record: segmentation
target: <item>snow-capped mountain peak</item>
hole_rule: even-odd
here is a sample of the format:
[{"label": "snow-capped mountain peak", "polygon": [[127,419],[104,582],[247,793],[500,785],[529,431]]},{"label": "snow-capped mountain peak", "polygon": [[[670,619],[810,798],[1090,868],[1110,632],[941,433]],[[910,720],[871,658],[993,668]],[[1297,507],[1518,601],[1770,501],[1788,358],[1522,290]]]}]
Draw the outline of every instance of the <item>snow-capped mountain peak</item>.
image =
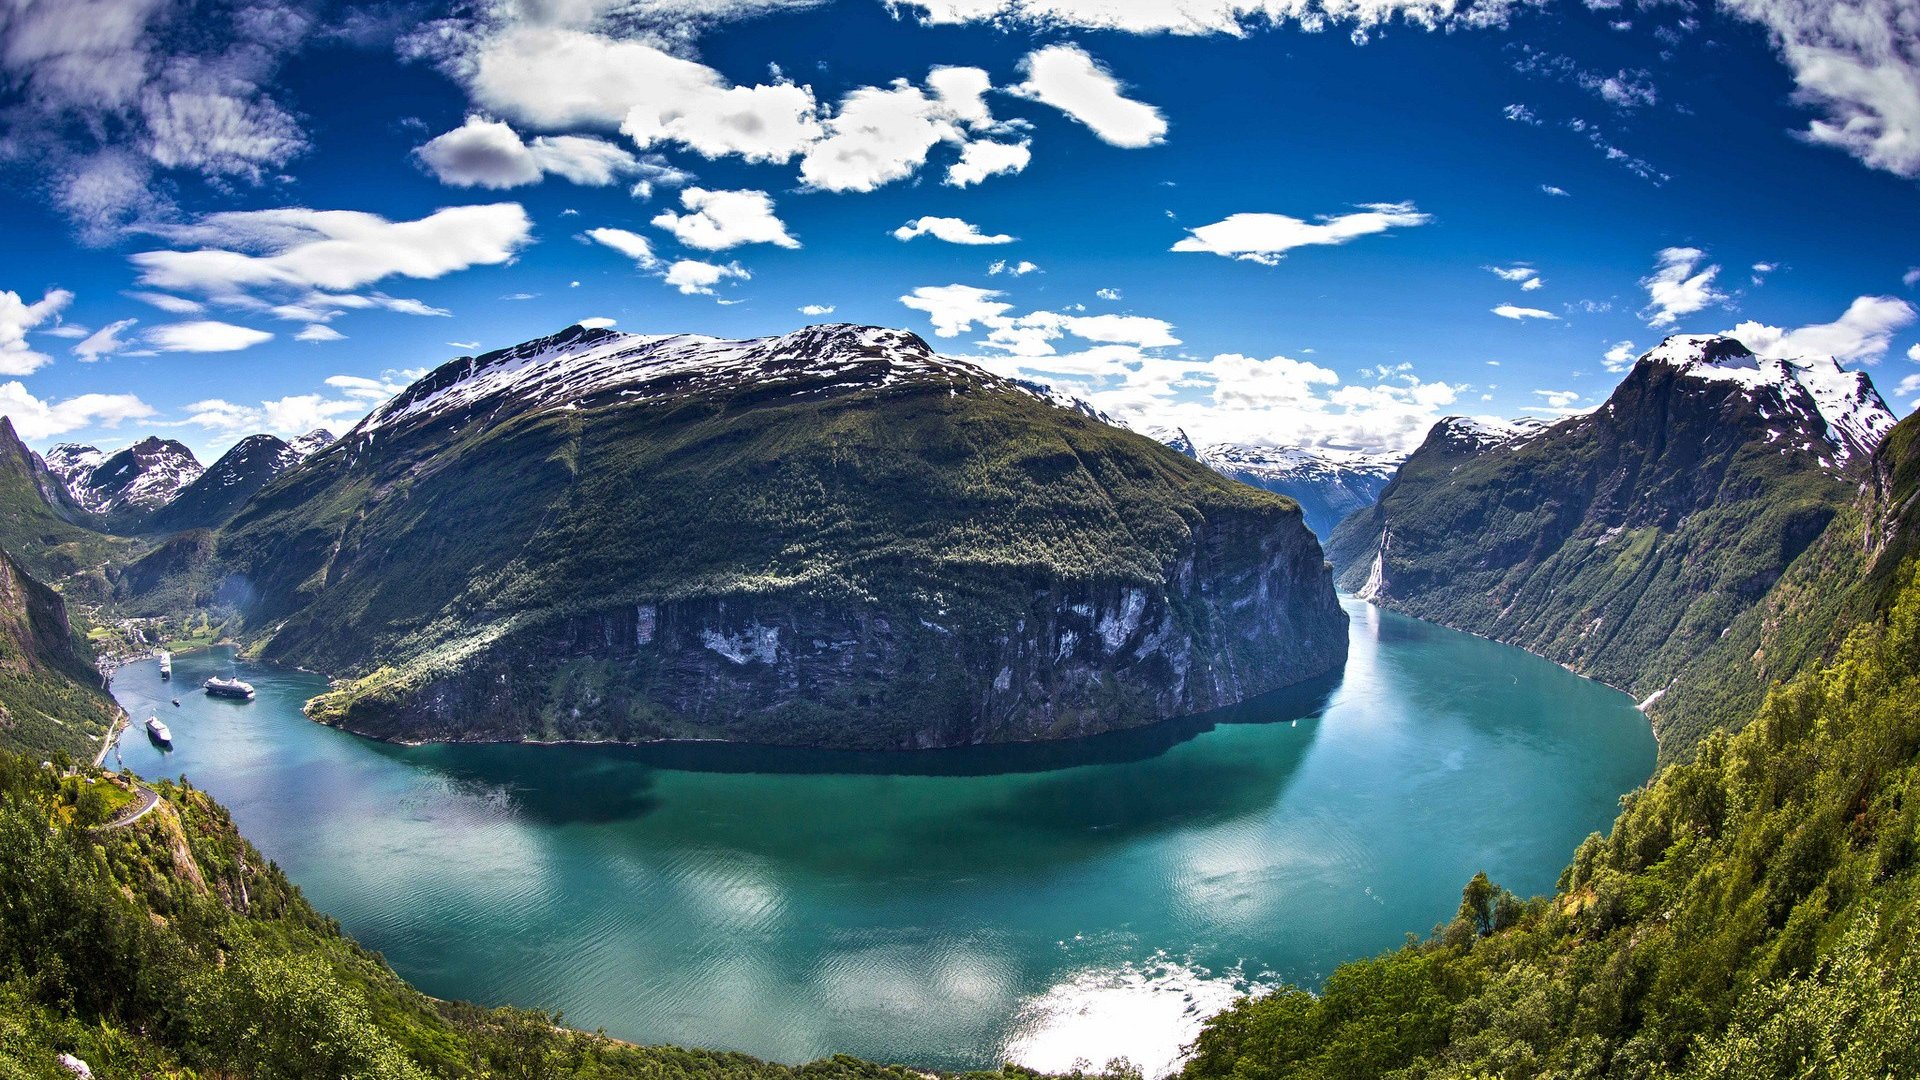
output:
[{"label": "snow-capped mountain peak", "polygon": [[62,480],[76,504],[88,510],[106,515],[124,509],[152,510],[165,505],[205,470],[187,447],[179,442],[151,436],[109,455],[84,444],[61,444],[51,449],[45,459],[50,471]]},{"label": "snow-capped mountain peak", "polygon": [[1520,417],[1504,420],[1488,417],[1446,416],[1437,422],[1429,437],[1439,436],[1476,450],[1484,450],[1528,438],[1541,432],[1550,426],[1549,422],[1535,417]]},{"label": "snow-capped mountain peak", "polygon": [[326,429],[316,429],[290,441],[287,445],[290,452],[294,455],[293,461],[299,461],[325,448],[336,440],[336,436]]},{"label": "snow-capped mountain peak", "polygon": [[[846,388],[880,388],[910,379],[937,379],[1018,387],[968,362],[936,354],[920,337],[905,330],[847,324],[822,324],[773,337],[731,340],[694,335],[637,335],[601,328],[570,327],[560,333],[475,357],[461,357],[440,366],[376,410],[350,433],[363,438],[401,427],[509,402],[522,409],[557,409],[607,395],[647,398],[752,387],[762,392],[824,393]],[[1065,407],[1080,408],[1046,387],[1018,388]]]},{"label": "snow-capped mountain peak", "polygon": [[1897,421],[1864,372],[1846,370],[1831,356],[1782,358],[1758,355],[1734,338],[1717,335],[1672,335],[1640,359],[1643,364],[1667,365],[1683,375],[1710,382],[1731,383],[1751,394],[1772,388],[1788,406],[1803,405],[1818,415],[1839,464],[1855,454],[1869,454]]}]

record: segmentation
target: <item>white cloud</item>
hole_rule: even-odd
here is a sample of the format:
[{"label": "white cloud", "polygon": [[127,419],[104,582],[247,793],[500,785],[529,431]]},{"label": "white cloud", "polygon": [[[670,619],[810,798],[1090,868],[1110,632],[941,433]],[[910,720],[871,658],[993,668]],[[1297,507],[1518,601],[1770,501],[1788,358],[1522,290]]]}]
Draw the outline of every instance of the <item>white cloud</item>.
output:
[{"label": "white cloud", "polygon": [[1903,275],[1902,280],[1903,284],[1910,288],[1920,285],[1920,267],[1908,269]]},{"label": "white cloud", "polygon": [[147,344],[163,352],[183,352],[204,353],[238,351],[263,343],[273,338],[273,333],[213,320],[200,320],[181,323],[167,324],[151,328],[142,337]]},{"label": "white cloud", "polygon": [[23,439],[41,439],[93,426],[115,428],[124,420],[148,418],[155,411],[135,395],[89,393],[58,401],[40,399],[28,392],[23,383],[16,380],[0,384],[0,414],[8,417]]},{"label": "white cloud", "polygon": [[808,304],[797,309],[800,313],[812,317],[816,317],[831,314],[835,311],[835,305]]},{"label": "white cloud", "polygon": [[726,280],[748,280],[752,275],[737,263],[720,265],[689,259],[675,262],[668,269],[663,280],[686,295],[714,295],[714,286]]},{"label": "white cloud", "polygon": [[1906,400],[1908,409],[1920,409],[1920,373],[1905,375],[1895,388],[1895,396]]},{"label": "white cloud", "polygon": [[1122,84],[1084,50],[1075,45],[1053,45],[1031,52],[1020,61],[1020,70],[1027,81],[1009,89],[1011,93],[1050,105],[1091,129],[1101,140],[1120,147],[1141,148],[1163,142],[1168,123],[1156,107],[1124,96]]},{"label": "white cloud", "polygon": [[1508,282],[1520,284],[1522,291],[1532,291],[1542,287],[1545,283],[1536,268],[1517,264],[1511,267],[1487,266],[1482,268]]},{"label": "white cloud", "polygon": [[275,400],[262,402],[261,411],[265,426],[271,431],[284,434],[302,433],[319,428],[339,429],[343,421],[356,421],[371,410],[371,405],[360,398],[330,399],[318,394],[288,396]]},{"label": "white cloud", "polygon": [[1007,260],[997,260],[988,267],[988,274],[992,276],[1003,275],[1018,277],[1040,271],[1040,267],[1032,262],[1023,260],[1015,262]]},{"label": "white cloud", "polygon": [[1128,346],[1135,349],[1166,347],[1182,343],[1172,334],[1173,324],[1157,318],[1132,315],[1107,315],[1085,316],[1046,311],[1035,311],[1012,319],[996,313],[980,319],[990,330],[985,345],[1018,356],[1039,357],[1055,355],[1053,342],[1070,335],[1089,342]]},{"label": "white cloud", "polygon": [[691,187],[681,192],[681,201],[688,213],[663,212],[652,219],[651,224],[672,234],[684,245],[706,251],[724,250],[751,243],[767,243],[786,248],[796,248],[800,246],[775,214],[773,201],[766,192],[754,190],[723,191]]},{"label": "white cloud", "polygon": [[1920,344],[1916,344],[1908,348],[1906,355],[1909,360],[1920,363]]},{"label": "white cloud", "polygon": [[161,234],[173,242],[199,245],[196,250],[141,251],[131,256],[142,284],[158,288],[231,295],[260,288],[350,290],[393,275],[429,280],[475,266],[507,263],[531,238],[531,220],[517,203],[448,207],[419,220],[395,222],[365,212],[294,209],[231,212],[208,215],[192,225],[168,227]]},{"label": "white cloud", "polygon": [[463,125],[428,141],[414,153],[442,182],[457,186],[502,189],[536,183],[549,173],[589,186],[607,186],[642,169],[640,161],[629,151],[598,138],[570,135],[536,137],[529,145],[507,123],[470,115]]},{"label": "white cloud", "polygon": [[55,326],[35,331],[52,337],[75,340],[87,337],[92,332],[83,325],[74,323],[61,323]]},{"label": "white cloud", "polygon": [[617,324],[617,320],[605,317],[590,317],[577,320],[577,324],[587,329],[609,328]]},{"label": "white cloud", "polygon": [[126,295],[172,314],[198,314],[204,310],[205,305],[197,301],[161,293],[138,291],[128,291]]},{"label": "white cloud", "polygon": [[1726,296],[1714,289],[1713,282],[1721,268],[1717,264],[1700,268],[1706,254],[1698,248],[1670,247],[1659,252],[1654,273],[1640,282],[1649,294],[1649,306],[1640,313],[1651,327],[1671,326],[1682,316],[1689,315],[1726,300]]},{"label": "white cloud", "polygon": [[1341,379],[1334,371],[1309,362],[1276,355],[1263,361],[1240,354],[1223,354],[1214,357],[1205,370],[1214,380],[1213,400],[1216,406],[1230,408],[1266,409],[1285,406],[1299,406],[1311,402],[1317,394],[1316,387],[1338,385]]},{"label": "white cloud", "polygon": [[73,347],[72,353],[83,362],[92,362],[121,351],[132,343],[121,335],[137,323],[136,319],[129,318],[108,324]]},{"label": "white cloud", "polygon": [[586,230],[585,236],[598,243],[613,249],[633,260],[644,270],[658,266],[659,260],[653,251],[651,243],[646,237],[626,230],[605,227]]},{"label": "white cloud", "polygon": [[50,357],[29,347],[26,341],[26,334],[48,320],[54,318],[72,302],[73,293],[60,289],[50,289],[36,302],[28,305],[18,293],[0,290],[0,375],[27,375],[52,362]]},{"label": "white cloud", "polygon": [[1557,197],[1570,197],[1570,193],[1565,189],[1555,185],[1547,184],[1542,184],[1539,189],[1547,195]]},{"label": "white cloud", "polygon": [[310,324],[295,334],[294,340],[302,342],[314,343],[331,342],[345,339],[345,335],[329,326],[322,324]]},{"label": "white cloud", "polygon": [[1007,234],[986,234],[981,232],[978,226],[956,217],[921,216],[892,231],[892,237],[903,242],[925,234],[950,243],[964,245],[994,245],[1014,242],[1016,238]]},{"label": "white cloud", "polygon": [[1394,19],[1427,28],[1504,25],[1515,0],[903,0],[904,6],[920,10],[922,22],[937,25],[979,22],[992,23],[1015,22],[1045,27],[1066,26],[1146,34],[1167,33],[1186,35],[1218,34],[1242,36],[1254,27],[1295,24],[1306,30],[1320,30],[1334,24],[1346,24],[1357,40]]},{"label": "white cloud", "polygon": [[1802,135],[1811,142],[1839,147],[1870,166],[1908,177],[1920,176],[1920,18],[1909,0],[1723,0],[1724,8],[1764,25],[1797,83],[1799,100],[1824,110],[1825,116],[1812,122]]},{"label": "white cloud", "polygon": [[962,187],[979,183],[993,175],[1017,173],[1023,171],[1031,161],[1030,140],[1003,142],[990,139],[972,139],[962,145],[959,159],[949,166],[945,181],[948,185]]},{"label": "white cloud", "polygon": [[942,337],[953,337],[973,329],[974,325],[999,316],[1011,309],[1012,305],[995,299],[1003,294],[998,291],[957,284],[943,286],[921,286],[898,299],[905,306],[926,313],[933,324],[935,335]]},{"label": "white cloud", "polygon": [[1833,322],[1788,329],[1764,325],[1754,321],[1743,322],[1724,333],[1739,340],[1758,355],[1782,358],[1829,356],[1839,360],[1875,363],[1888,351],[1893,335],[1916,321],[1915,307],[1903,300],[1888,296],[1862,296],[1854,300],[1843,314]]},{"label": "white cloud", "polygon": [[1504,318],[1519,321],[1528,319],[1549,320],[1559,320],[1559,316],[1542,309],[1505,304],[1501,304],[1491,309],[1492,313]]},{"label": "white cloud", "polygon": [[1621,340],[1610,347],[1604,355],[1603,362],[1605,369],[1611,373],[1621,373],[1629,369],[1637,359],[1634,342],[1628,340]]},{"label": "white cloud", "polygon": [[1344,244],[1359,237],[1379,233],[1395,227],[1424,226],[1432,219],[1409,203],[1363,204],[1359,211],[1340,215],[1322,215],[1313,223],[1278,213],[1237,213],[1216,223],[1189,230],[1189,236],[1175,243],[1170,250],[1178,252],[1208,252],[1274,266],[1289,250],[1304,246]]},{"label": "white cloud", "polygon": [[1117,301],[1123,298],[1120,290],[1113,288],[1101,288],[1096,290],[1095,295],[1100,299],[1111,301]]},{"label": "white cloud", "polygon": [[1023,144],[995,145],[974,149],[975,136],[1002,131],[985,108],[984,95],[990,84],[985,72],[976,68],[937,68],[929,73],[927,90],[901,79],[886,87],[861,87],[846,94],[823,127],[824,137],[806,147],[799,174],[810,187],[830,191],[868,191],[911,175],[924,165],[933,148],[943,143],[961,147],[961,160],[949,169],[947,182],[961,187],[996,172],[1017,171],[1030,155]]}]

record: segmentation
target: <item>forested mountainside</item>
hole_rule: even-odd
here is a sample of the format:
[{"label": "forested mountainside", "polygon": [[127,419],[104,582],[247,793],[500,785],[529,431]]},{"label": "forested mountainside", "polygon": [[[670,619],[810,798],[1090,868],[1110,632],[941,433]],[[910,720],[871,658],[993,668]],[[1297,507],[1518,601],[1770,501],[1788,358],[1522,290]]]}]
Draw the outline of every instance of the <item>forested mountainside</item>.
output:
[{"label": "forested mountainside", "polygon": [[290,442],[268,434],[256,434],[241,440],[154,511],[144,522],[143,531],[156,534],[173,533],[188,529],[217,527],[229,520],[255,494],[287,470],[333,441],[332,434],[323,430],[317,430]]},{"label": "forested mountainside", "polygon": [[[1342,586],[1398,610],[1526,648],[1646,699],[1671,688],[1700,656],[1720,643],[1854,499],[1870,473],[1870,451],[1893,420],[1863,374],[1844,372],[1830,360],[1784,361],[1759,358],[1731,338],[1676,336],[1643,356],[1601,408],[1540,429],[1492,430],[1467,422],[1443,422],[1402,468],[1376,505],[1345,520],[1328,545]],[[1704,728],[1691,724],[1669,731],[1666,712],[1655,712],[1666,755],[1684,753]]]},{"label": "forested mountainside", "polygon": [[88,760],[121,711],[107,694],[84,639],[74,632],[62,596],[31,576],[13,557],[0,549],[0,750],[19,752],[43,761],[62,754]]},{"label": "forested mountainside", "polygon": [[99,532],[85,510],[67,501],[64,485],[18,437],[9,419],[0,416],[0,547],[11,554],[34,575],[47,583],[99,572],[111,559],[123,557],[131,550],[131,542]]},{"label": "forested mountainside", "polygon": [[[568,1029],[551,1013],[440,1001],[417,992],[310,906],[285,875],[240,836],[223,807],[189,785],[160,782],[157,805],[129,825],[113,827],[139,809],[144,796],[126,780],[84,769],[69,777],[24,757],[0,752],[0,1075],[13,1080],[73,1080],[67,1060],[83,1063],[94,1076],[182,1080],[215,1076],[259,1080],[460,1080],[486,1077],[597,1080],[923,1080],[931,1074],[838,1056],[795,1068],[732,1053],[631,1045]],[[1011,1070],[975,1076],[976,1080],[1032,1080],[1031,1074]]]},{"label": "forested mountainside", "polygon": [[[1868,551],[1858,563],[1803,582],[1805,594],[1843,594],[1857,621],[1830,657],[1809,654],[1738,731],[1704,734],[1689,760],[1668,765],[1625,801],[1611,832],[1582,843],[1552,897],[1521,901],[1480,877],[1467,885],[1458,916],[1424,942],[1336,969],[1318,996],[1290,988],[1235,1007],[1208,1023],[1184,1080],[1350,1077],[1887,1077],[1920,1075],[1920,799],[1920,571],[1920,418],[1909,417],[1887,437],[1875,459]],[[1827,606],[1787,604],[1777,614],[1810,638],[1827,631]],[[1860,534],[1844,519],[1834,524],[1836,543]]]},{"label": "forested mountainside", "polygon": [[830,325],[751,342],[580,329],[441,366],[383,406],[346,436],[267,486],[215,535],[184,533],[117,578],[127,608],[158,613],[187,604],[231,607],[259,655],[351,678],[312,707],[316,718],[387,738],[436,739],[700,737],[865,748],[920,747],[1084,735],[1206,710],[1328,672],[1345,658],[1346,627],[1318,546],[1293,501],[1230,482],[1167,448],[932,350],[905,331]]}]

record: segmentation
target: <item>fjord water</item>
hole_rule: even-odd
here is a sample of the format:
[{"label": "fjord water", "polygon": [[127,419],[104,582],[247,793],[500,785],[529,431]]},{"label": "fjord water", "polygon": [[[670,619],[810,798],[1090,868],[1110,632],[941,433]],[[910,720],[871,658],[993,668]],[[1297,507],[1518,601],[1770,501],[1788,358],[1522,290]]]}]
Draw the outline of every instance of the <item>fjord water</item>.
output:
[{"label": "fjord water", "polygon": [[[120,669],[112,690],[137,721],[115,749],[126,767],[150,777],[183,775],[227,804],[244,832],[326,912],[423,990],[438,996],[563,1010],[568,1023],[634,1040],[729,1048],[793,1062],[839,1052],[930,1067],[986,1066],[1008,1056],[1045,1069],[1127,1055],[1153,1073],[1165,1069],[1200,1019],[1254,981],[1315,982],[1339,961],[1392,947],[1451,915],[1464,882],[1478,869],[1523,895],[1548,891],[1579,839],[1611,821],[1618,797],[1650,775],[1655,744],[1629,698],[1525,653],[1348,600],[1353,652],[1342,676],[1204,718],[1068,744],[879,756],[724,746],[391,746],[309,723],[299,706],[326,685],[314,675],[234,662],[227,651],[179,655],[169,684],[151,661]],[[205,697],[201,680],[233,671],[259,688],[252,704]],[[173,750],[157,749],[137,725],[156,713],[173,728]]]}]

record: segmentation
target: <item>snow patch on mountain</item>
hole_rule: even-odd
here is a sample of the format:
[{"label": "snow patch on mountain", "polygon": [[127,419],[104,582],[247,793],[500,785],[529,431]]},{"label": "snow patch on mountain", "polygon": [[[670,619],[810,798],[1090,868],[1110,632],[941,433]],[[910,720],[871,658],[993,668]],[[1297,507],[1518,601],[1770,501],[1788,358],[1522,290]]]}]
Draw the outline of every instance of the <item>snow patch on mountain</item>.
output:
[{"label": "snow patch on mountain", "polygon": [[1897,421],[1864,372],[1846,370],[1832,357],[1775,358],[1757,355],[1736,339],[1717,335],[1673,335],[1642,357],[1641,363],[1668,365],[1683,375],[1709,382],[1734,383],[1750,394],[1773,390],[1788,407],[1818,416],[1825,436],[1836,450],[1836,465],[1855,455],[1870,453]]},{"label": "snow patch on mountain", "polygon": [[152,436],[110,454],[84,444],[60,444],[51,449],[45,459],[50,472],[61,479],[75,503],[91,512],[106,514],[125,509],[154,510],[167,504],[205,471],[190,450],[181,443]]},{"label": "snow patch on mountain", "polygon": [[1506,420],[1483,417],[1449,416],[1439,420],[1430,435],[1442,435],[1478,450],[1483,450],[1527,439],[1539,434],[1552,425],[1547,421],[1532,417],[1518,417]]}]

